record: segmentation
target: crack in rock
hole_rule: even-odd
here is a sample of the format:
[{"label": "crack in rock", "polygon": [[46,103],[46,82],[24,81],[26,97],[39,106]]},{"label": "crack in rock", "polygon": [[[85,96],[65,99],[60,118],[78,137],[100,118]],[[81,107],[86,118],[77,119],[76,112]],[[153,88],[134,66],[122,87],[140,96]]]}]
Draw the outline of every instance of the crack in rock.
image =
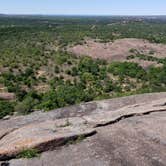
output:
[{"label": "crack in rock", "polygon": [[124,115],[112,121],[106,123],[100,124],[95,124],[97,125],[93,127],[101,127],[113,124],[117,123],[122,120],[136,116],[142,116],[152,114],[150,113],[162,112],[166,111],[166,109],[162,110],[156,110],[143,113],[139,114],[135,113],[134,114]]}]

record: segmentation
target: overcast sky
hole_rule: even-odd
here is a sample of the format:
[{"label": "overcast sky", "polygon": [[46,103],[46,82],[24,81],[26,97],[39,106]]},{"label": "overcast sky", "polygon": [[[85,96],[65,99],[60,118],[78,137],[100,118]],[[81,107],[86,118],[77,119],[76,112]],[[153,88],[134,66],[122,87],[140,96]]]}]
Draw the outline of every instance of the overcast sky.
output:
[{"label": "overcast sky", "polygon": [[60,14],[71,15],[166,15],[166,0],[0,0],[0,13],[9,14]]}]

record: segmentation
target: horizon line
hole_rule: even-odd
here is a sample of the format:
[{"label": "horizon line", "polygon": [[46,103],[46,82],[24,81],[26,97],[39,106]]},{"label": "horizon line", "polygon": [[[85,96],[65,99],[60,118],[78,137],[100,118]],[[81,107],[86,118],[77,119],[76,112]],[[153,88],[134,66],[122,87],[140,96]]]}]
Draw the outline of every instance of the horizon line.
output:
[{"label": "horizon line", "polygon": [[24,14],[18,13],[0,13],[0,15],[4,15],[8,16],[6,15],[13,16],[153,16],[151,17],[156,16],[166,16],[166,14],[132,14],[134,15],[130,14],[123,14],[125,15],[121,14],[117,15],[119,14],[49,14],[33,13],[22,13]]}]

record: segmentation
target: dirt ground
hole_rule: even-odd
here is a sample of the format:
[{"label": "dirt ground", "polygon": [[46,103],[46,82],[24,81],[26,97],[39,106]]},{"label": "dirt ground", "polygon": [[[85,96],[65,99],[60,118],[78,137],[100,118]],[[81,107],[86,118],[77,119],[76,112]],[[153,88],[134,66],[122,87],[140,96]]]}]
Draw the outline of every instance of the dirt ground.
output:
[{"label": "dirt ground", "polygon": [[[133,54],[129,51],[132,49],[135,49],[139,51],[139,52],[143,54],[152,56],[160,58],[166,58],[166,45],[162,44],[150,43],[149,41],[141,39],[130,38],[126,38],[124,39],[120,39],[113,41],[115,42],[103,43],[96,42],[93,40],[86,40],[86,44],[82,45],[77,45],[73,47],[68,48],[68,51],[73,53],[77,55],[87,55],[93,57],[91,58],[107,59],[105,60],[116,61],[132,61],[137,62],[142,66],[146,68],[147,67],[151,65],[158,65],[156,62],[140,60],[136,59],[129,60],[125,59],[130,55],[132,55]],[[150,54],[150,52],[153,52],[153,54]]]}]

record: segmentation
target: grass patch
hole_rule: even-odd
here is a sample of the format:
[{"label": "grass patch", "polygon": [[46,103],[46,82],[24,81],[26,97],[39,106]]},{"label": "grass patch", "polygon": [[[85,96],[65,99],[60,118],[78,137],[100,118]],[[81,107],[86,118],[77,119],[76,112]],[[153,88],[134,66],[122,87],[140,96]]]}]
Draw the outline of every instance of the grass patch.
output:
[{"label": "grass patch", "polygon": [[17,157],[18,158],[24,158],[31,159],[29,158],[39,157],[39,151],[35,149],[23,149],[25,150],[21,151]]}]

